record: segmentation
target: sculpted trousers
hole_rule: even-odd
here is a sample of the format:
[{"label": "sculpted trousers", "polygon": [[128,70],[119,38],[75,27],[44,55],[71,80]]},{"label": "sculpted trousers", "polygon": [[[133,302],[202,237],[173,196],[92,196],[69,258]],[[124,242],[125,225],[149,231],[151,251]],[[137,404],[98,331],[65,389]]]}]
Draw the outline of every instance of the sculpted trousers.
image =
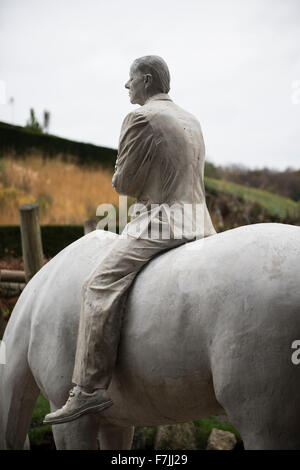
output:
[{"label": "sculpted trousers", "polygon": [[80,319],[74,370],[72,381],[76,384],[88,389],[107,389],[111,380],[112,372],[116,362],[122,319],[122,315],[129,288],[140,269],[157,254],[180,245],[188,241],[184,238],[178,239],[145,239],[128,236],[124,238],[119,238],[115,240],[107,253],[100,263],[83,285]]}]

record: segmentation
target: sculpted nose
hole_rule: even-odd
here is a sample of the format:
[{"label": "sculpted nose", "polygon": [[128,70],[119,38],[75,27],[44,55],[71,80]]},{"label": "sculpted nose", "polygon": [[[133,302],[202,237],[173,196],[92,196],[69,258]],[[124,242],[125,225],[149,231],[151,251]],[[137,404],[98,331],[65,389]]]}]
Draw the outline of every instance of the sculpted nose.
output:
[{"label": "sculpted nose", "polygon": [[125,84],[125,88],[128,89],[129,89],[129,82],[128,80]]}]

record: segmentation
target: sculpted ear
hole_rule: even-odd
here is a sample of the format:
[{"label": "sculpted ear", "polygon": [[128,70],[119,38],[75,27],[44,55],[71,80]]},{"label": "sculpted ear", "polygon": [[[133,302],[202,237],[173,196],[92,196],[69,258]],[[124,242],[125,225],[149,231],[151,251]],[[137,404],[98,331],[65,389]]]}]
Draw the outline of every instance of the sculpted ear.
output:
[{"label": "sculpted ear", "polygon": [[151,74],[146,74],[144,75],[144,79],[145,87],[147,88],[151,86],[153,82],[153,78]]}]

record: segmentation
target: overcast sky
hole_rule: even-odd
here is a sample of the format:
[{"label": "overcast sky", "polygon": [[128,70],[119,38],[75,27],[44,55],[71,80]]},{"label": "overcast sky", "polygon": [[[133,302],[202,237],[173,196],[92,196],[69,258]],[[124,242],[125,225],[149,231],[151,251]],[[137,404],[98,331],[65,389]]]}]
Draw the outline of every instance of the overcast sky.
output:
[{"label": "overcast sky", "polygon": [[[127,91],[124,87],[132,60],[143,55],[154,54],[162,56],[168,64],[171,75],[171,87],[170,96],[177,104],[196,115],[202,126],[207,152],[207,159],[217,164],[239,163],[252,168],[268,167],[282,169],[288,166],[300,169],[300,0],[46,0],[0,0],[0,79],[2,86],[2,103],[0,107],[0,120],[24,126],[32,106],[41,121],[44,109],[51,112],[50,132],[67,138],[117,148],[121,124],[125,115],[136,107],[130,104]],[[3,103],[3,83],[6,88],[6,103]],[[13,108],[7,101],[12,95],[15,101]]]}]

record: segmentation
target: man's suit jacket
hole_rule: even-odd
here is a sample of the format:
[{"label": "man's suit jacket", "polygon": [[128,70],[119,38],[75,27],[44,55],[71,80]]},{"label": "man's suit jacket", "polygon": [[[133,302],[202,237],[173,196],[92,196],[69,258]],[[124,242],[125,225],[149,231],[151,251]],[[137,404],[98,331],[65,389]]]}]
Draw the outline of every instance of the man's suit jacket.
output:
[{"label": "man's suit jacket", "polygon": [[[137,198],[137,204],[144,204],[140,214],[139,211],[125,229],[130,229],[130,225],[137,227],[138,221],[143,227],[143,233],[147,230],[149,218],[153,221],[165,224],[166,216],[171,230],[171,237],[174,237],[175,227],[180,227],[184,217],[184,238],[191,239],[205,237],[216,233],[205,202],[204,173],[205,149],[201,128],[198,119],[175,104],[167,94],[160,93],[149,98],[144,105],[128,114],[123,122],[120,136],[118,154],[112,184],[118,193]],[[151,208],[151,204],[156,204],[156,208]]]}]

